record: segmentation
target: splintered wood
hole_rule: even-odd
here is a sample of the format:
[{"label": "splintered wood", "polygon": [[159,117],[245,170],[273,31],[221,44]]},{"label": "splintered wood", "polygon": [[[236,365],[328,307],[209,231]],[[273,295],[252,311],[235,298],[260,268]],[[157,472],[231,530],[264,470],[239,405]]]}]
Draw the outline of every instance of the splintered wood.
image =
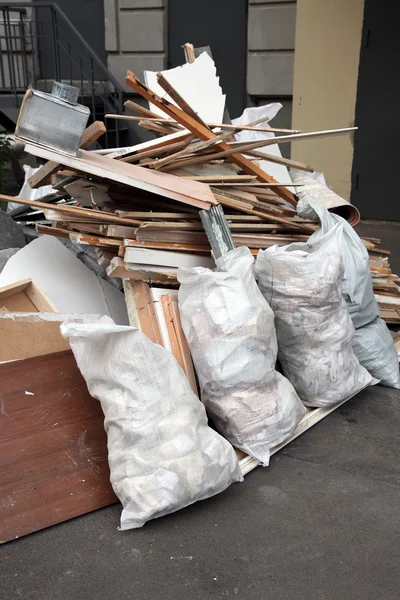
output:
[{"label": "splintered wood", "polygon": [[[247,245],[253,254],[266,247],[307,240],[319,225],[301,218],[295,213],[297,185],[283,185],[266,172],[269,164],[275,174],[276,165],[286,173],[287,166],[312,172],[312,166],[281,157],[278,151],[265,152],[265,147],[287,142],[298,143],[305,139],[347,134],[356,128],[308,132],[279,131],[278,137],[264,133],[275,131],[265,124],[269,117],[264,116],[243,126],[222,122],[222,111],[210,119],[210,105],[196,111],[184,96],[184,88],[193,102],[198,102],[186,79],[178,91],[168,78],[168,71],[153,77],[158,95],[128,70],[126,81],[128,86],[150,103],[148,109],[130,100],[125,103],[126,108],[135,113],[131,118],[146,128],[154,128],[165,135],[133,146],[100,153],[86,150],[106,130],[103,123],[95,122],[84,132],[79,156],[71,156],[30,142],[25,145],[28,152],[47,161],[30,180],[32,188],[51,182],[57,192],[46,202],[0,196],[5,202],[18,202],[28,207],[26,215],[20,217],[23,222],[37,222],[37,231],[96,248],[99,264],[106,269],[109,276],[122,278],[132,285],[125,284],[125,295],[132,306],[132,289],[143,290],[144,283],[177,288],[177,270],[179,266],[213,266],[209,242],[199,216],[199,210],[208,210],[219,203],[224,207],[226,219],[236,246]],[[371,258],[372,281],[384,318],[391,323],[400,322],[400,296],[397,276],[391,273],[387,250],[381,249],[377,239],[363,239]],[[240,142],[234,137],[241,132],[260,130],[258,141]],[[170,333],[176,304],[169,302],[168,309],[171,318]],[[149,312],[142,306],[143,315]],[[258,164],[262,159],[263,169]]]}]

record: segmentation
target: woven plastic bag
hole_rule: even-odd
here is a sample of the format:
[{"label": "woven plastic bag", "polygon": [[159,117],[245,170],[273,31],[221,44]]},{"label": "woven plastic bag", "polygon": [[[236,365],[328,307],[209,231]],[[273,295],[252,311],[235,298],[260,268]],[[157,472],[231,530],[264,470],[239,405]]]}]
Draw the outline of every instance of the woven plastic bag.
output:
[{"label": "woven plastic bag", "polygon": [[61,327],[63,337],[68,337],[79,368],[92,396],[100,400],[105,417],[105,427],[108,438],[108,456],[113,489],[122,503],[121,530],[141,527],[150,519],[162,516],[223,491],[232,483],[243,479],[235,452],[229,443],[208,426],[205,408],[192,391],[184,373],[171,353],[150,341],[140,330],[132,327],[115,325],[108,317],[97,324],[77,324],[67,320]]},{"label": "woven plastic bag", "polygon": [[[297,210],[299,215],[314,221],[320,221],[320,228],[309,237],[311,243],[324,235],[339,223],[343,226],[343,234],[340,247],[341,255],[344,266],[344,276],[342,286],[342,292],[356,331],[353,343],[353,349],[361,364],[383,385],[399,389],[400,385],[399,363],[391,335],[384,321],[379,318],[379,308],[374,296],[368,251],[360,238],[351,225],[340,216],[329,212],[321,203],[322,198],[328,188],[322,183],[316,183],[312,177],[296,171],[294,178],[295,182],[305,184],[300,189]],[[316,178],[322,174],[315,174]]]},{"label": "woven plastic bag", "polygon": [[277,343],[272,310],[262,296],[253,275],[254,260],[248,248],[242,247],[233,250],[217,260],[218,270],[214,271],[200,267],[187,269],[179,268],[178,277],[181,284],[179,292],[179,304],[183,330],[188,341],[200,384],[201,399],[217,429],[235,446],[256,458],[265,465],[269,464],[270,449],[286,439],[291,435],[304,414],[304,409],[293,387],[286,378],[276,371]]},{"label": "woven plastic bag", "polygon": [[393,388],[400,389],[400,380],[399,359],[394,345],[392,336],[385,322],[379,317],[370,323],[356,330],[353,342],[353,349],[360,362],[369,372],[373,376],[380,380],[380,384]]},{"label": "woven plastic bag", "polygon": [[318,407],[332,405],[351,397],[367,386],[377,382],[358,361],[352,349],[354,328],[341,291],[343,272],[340,249],[343,227],[338,224],[315,242],[295,243],[282,247],[274,246],[259,252],[256,263],[256,272],[260,289],[274,311],[279,350],[278,357],[284,373],[294,386],[302,401],[308,406]]},{"label": "woven plastic bag", "polygon": [[344,273],[342,285],[342,293],[347,303],[349,312],[355,328],[360,327],[370,322],[379,316],[379,308],[375,299],[372,284],[368,251],[353,227],[339,215],[329,212],[323,204],[324,196],[334,193],[320,181],[322,174],[315,173],[316,181],[311,175],[296,171],[291,173],[294,182],[303,184],[299,189],[298,196],[297,213],[304,218],[320,222],[320,227],[310,236],[309,241],[313,242],[323,236],[339,223],[343,228],[343,234],[341,240],[340,250],[344,268]]}]

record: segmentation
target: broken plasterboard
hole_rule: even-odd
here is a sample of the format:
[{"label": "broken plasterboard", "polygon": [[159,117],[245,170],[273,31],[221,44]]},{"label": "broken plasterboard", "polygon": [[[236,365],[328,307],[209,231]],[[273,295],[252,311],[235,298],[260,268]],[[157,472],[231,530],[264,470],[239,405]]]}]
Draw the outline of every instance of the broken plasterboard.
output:
[{"label": "broken plasterboard", "polygon": [[[172,86],[185,100],[204,122],[222,123],[225,104],[225,97],[220,86],[215,64],[211,57],[205,51],[191,63],[187,63],[181,66],[161,72]],[[165,92],[157,82],[157,73],[152,71],[144,71],[144,77],[146,85],[155,93],[160,97],[164,97],[171,102],[176,104]],[[157,107],[150,103],[150,109],[155,113],[165,118],[165,113]]]},{"label": "broken plasterboard", "polygon": [[35,240],[23,248],[10,258],[0,275],[0,286],[7,285],[26,278],[32,278],[57,309],[60,312],[64,313],[108,315],[118,324],[123,325],[128,324],[128,318],[123,294],[105,281],[100,279],[57,239],[49,236],[44,236]]}]

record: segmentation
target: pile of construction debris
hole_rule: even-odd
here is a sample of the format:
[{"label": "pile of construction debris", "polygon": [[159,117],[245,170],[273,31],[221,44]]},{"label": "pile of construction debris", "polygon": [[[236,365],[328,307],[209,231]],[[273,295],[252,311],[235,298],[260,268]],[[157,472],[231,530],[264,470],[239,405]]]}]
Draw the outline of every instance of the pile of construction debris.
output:
[{"label": "pile of construction debris", "polygon": [[[40,236],[9,259],[0,276],[2,346],[0,376],[4,382],[2,413],[13,417],[4,431],[6,442],[0,518],[0,538],[5,541],[117,501],[114,492],[123,504],[121,529],[129,529],[221,491],[259,464],[267,465],[271,455],[365,387],[379,383],[400,388],[398,357],[386,323],[400,323],[400,288],[378,239],[359,238],[352,228],[361,218],[357,209],[333,192],[311,166],[282,157],[278,144],[350,133],[354,128],[305,133],[269,127],[280,105],[247,109],[241,117],[230,122],[213,61],[206,52],[184,66],[161,73],[145,72],[146,85],[128,70],[126,84],[149,103],[149,109],[129,100],[125,106],[139,115],[106,115],[131,120],[161,136],[134,146],[101,151],[89,149],[106,130],[104,124],[96,121],[86,128],[88,114],[78,106],[74,92],[57,83],[53,95],[28,90],[15,135],[25,142],[25,151],[47,162],[29,174],[19,198],[0,196],[13,206],[9,214],[24,228],[34,226]],[[18,505],[13,499],[18,487],[25,490]],[[204,406],[218,433],[208,426]],[[108,439],[108,454],[103,427],[103,413]],[[61,115],[66,129],[59,130]],[[47,116],[54,110],[54,124]]]}]

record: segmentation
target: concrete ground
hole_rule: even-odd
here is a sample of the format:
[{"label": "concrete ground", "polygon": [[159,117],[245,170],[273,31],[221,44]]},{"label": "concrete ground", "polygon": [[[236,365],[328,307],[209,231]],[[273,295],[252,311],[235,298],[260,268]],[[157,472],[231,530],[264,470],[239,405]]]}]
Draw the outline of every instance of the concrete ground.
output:
[{"label": "concrete ground", "polygon": [[26,600],[93,600],[108,599],[129,600],[198,600],[236,597],[242,600],[288,600],[294,598],[298,600],[395,600],[399,598],[400,530],[400,463],[399,459],[400,391],[377,386],[364,391],[341,407],[273,457],[268,468],[258,468],[220,495],[163,518],[150,522],[139,530],[117,532],[120,506],[115,505],[6,544],[0,548],[0,587],[3,599],[22,598]]},{"label": "concrete ground", "polygon": [[[242,600],[358,600],[397,600],[399,596],[400,534],[400,463],[399,459],[400,391],[376,386],[360,393],[274,456],[268,468],[258,468],[220,495],[163,518],[150,522],[139,530],[117,532],[121,506],[115,505],[19,539],[0,547],[0,591],[3,599],[46,600],[199,600],[236,597]],[[395,250],[393,260],[398,262],[400,246],[395,226],[388,231],[375,227],[372,235],[393,240],[388,249]]]}]

